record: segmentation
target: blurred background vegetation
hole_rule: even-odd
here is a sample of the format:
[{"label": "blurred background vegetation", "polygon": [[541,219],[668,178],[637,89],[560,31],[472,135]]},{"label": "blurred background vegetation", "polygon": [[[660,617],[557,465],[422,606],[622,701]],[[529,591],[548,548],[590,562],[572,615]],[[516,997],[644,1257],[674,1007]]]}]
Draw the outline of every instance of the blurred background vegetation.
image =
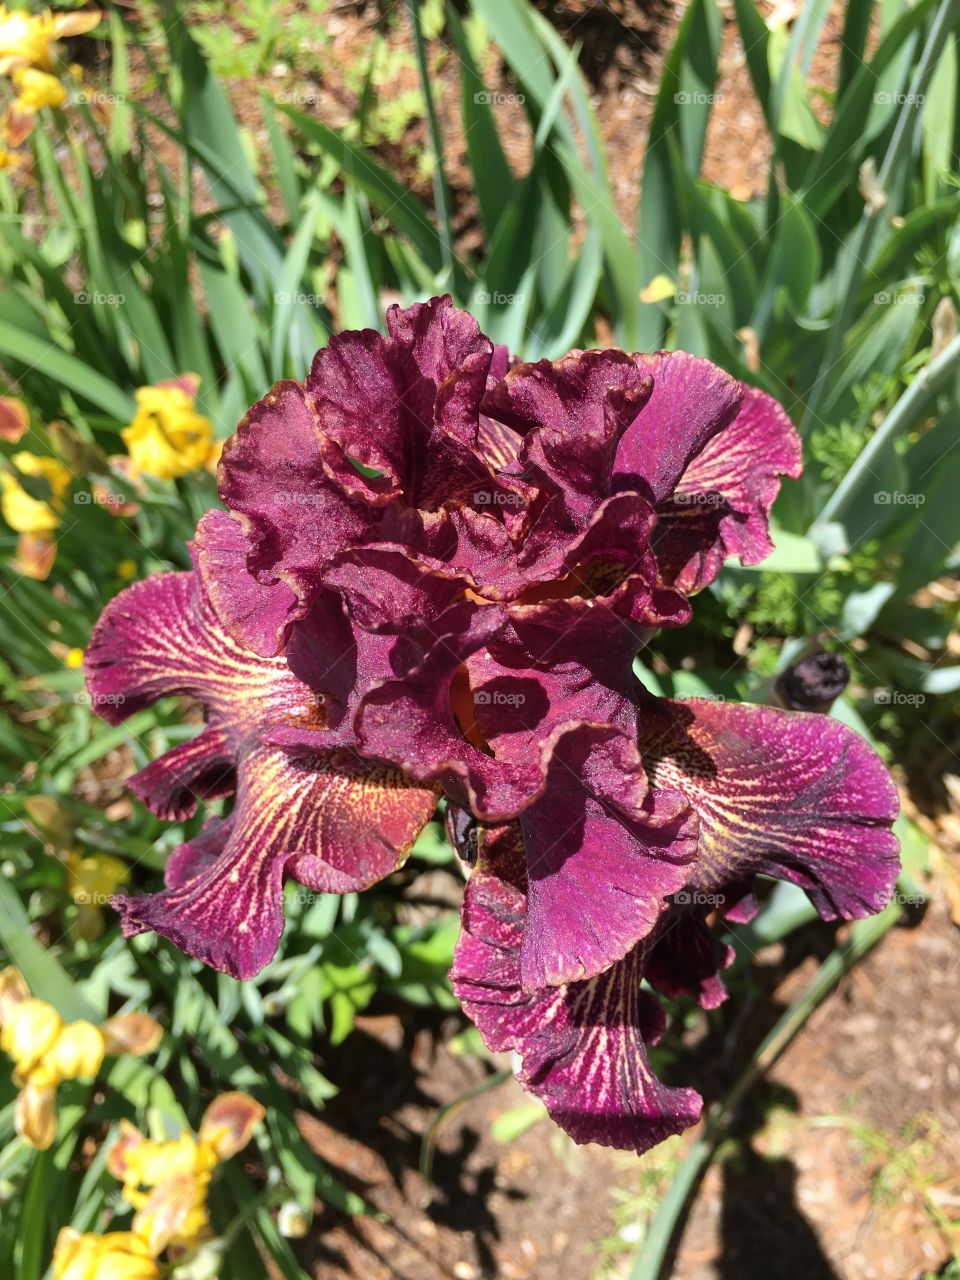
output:
[{"label": "blurred background vegetation", "polygon": [[[332,330],[381,325],[385,304],[449,291],[493,339],[532,359],[581,346],[682,347],[779,397],[804,435],[805,477],[787,485],[774,511],[776,552],[759,570],[730,566],[698,601],[693,626],[657,637],[642,656],[642,678],[662,692],[767,700],[776,674],[810,651],[841,652],[852,679],[833,711],[878,744],[902,785],[905,872],[898,898],[877,921],[841,931],[814,926],[803,895],[781,885],[739,938],[733,1010],[675,1009],[695,1053],[686,1077],[716,1103],[713,1129],[630,1167],[579,1165],[554,1136],[539,1145],[573,1191],[594,1176],[606,1197],[584,1221],[564,1275],[707,1275],[669,1267],[670,1240],[705,1169],[731,1151],[728,1124],[742,1098],[851,964],[933,895],[960,923],[960,784],[958,780],[960,453],[958,0],[644,3],[532,5],[528,0],[363,4],[204,0],[194,5],[118,3],[91,32],[66,39],[46,69],[63,93],[8,69],[0,85],[8,112],[0,154],[0,442],[3,466],[0,538],[0,950],[65,1017],[147,1009],[166,1029],[159,1053],[64,1090],[58,1143],[36,1154],[13,1137],[13,1084],[0,1079],[0,1254],[18,1280],[45,1275],[58,1228],[123,1228],[122,1205],[103,1159],[122,1116],[157,1134],[196,1124],[211,1096],[244,1088],[267,1107],[253,1147],[217,1181],[212,1209],[217,1238],[183,1275],[347,1275],[353,1254],[323,1253],[329,1224],[384,1219],[337,1140],[335,1065],[349,1077],[383,1011],[397,1012],[404,1037],[366,1082],[367,1140],[376,1151],[381,1098],[420,1030],[462,1065],[420,1098],[405,1163],[435,1177],[449,1208],[457,1173],[430,1119],[504,1078],[461,1022],[447,984],[461,874],[435,823],[402,871],[360,899],[290,893],[280,956],[248,985],[211,973],[151,935],[124,942],[104,901],[119,883],[157,886],[167,854],[200,824],[163,825],[124,793],[123,779],[194,729],[170,702],[110,729],[90,708],[79,667],[92,625],[109,598],[134,578],[188,563],[185,544],[200,513],[214,503],[217,445],[277,377],[301,377]],[[881,1275],[935,1274],[957,1253],[957,1186],[938,1167],[956,1137],[923,1125],[894,1136],[856,1120],[857,1157],[898,1172],[892,1196],[917,1203],[908,1261]],[[482,1178],[473,1187],[475,1217],[439,1216],[455,1242],[434,1252],[459,1277],[556,1275],[545,1243],[524,1263],[520,1228],[486,1222]],[[482,1125],[485,1143],[510,1147],[543,1113],[512,1095]],[[778,1006],[751,955],[780,945],[778,976],[803,975]],[[503,1239],[515,1266],[456,1232]],[[408,1203],[423,1194],[395,1174]],[[891,1190],[869,1183],[871,1206]]]}]

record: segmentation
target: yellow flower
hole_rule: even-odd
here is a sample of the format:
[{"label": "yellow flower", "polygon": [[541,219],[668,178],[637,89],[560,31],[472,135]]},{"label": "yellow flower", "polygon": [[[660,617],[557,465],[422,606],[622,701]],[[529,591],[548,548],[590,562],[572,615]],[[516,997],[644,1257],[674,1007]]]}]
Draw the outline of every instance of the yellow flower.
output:
[{"label": "yellow flower", "polygon": [[81,1234],[66,1226],[58,1234],[52,1265],[53,1280],[159,1280],[161,1269],[151,1255],[147,1244],[134,1232],[116,1232],[103,1235]]},{"label": "yellow flower", "polygon": [[25,1142],[40,1150],[50,1146],[56,1135],[55,1090],[65,1080],[95,1078],[106,1054],[128,1053],[139,1056],[156,1048],[162,1033],[157,1022],[143,1014],[118,1015],[98,1027],[83,1019],[65,1024],[51,1004],[31,997],[19,971],[11,967],[0,972],[0,1048],[14,1060],[14,1081],[20,1089],[14,1116],[16,1131]]},{"label": "yellow flower", "polygon": [[85,940],[94,940],[102,935],[104,928],[103,907],[129,877],[128,866],[119,859],[107,854],[81,855],[72,851],[66,854],[67,888],[77,907],[77,915],[70,932]]},{"label": "yellow flower", "polygon": [[16,1075],[26,1081],[31,1071],[53,1047],[63,1027],[62,1020],[54,1008],[45,1001],[28,998],[12,1007],[0,1033],[0,1048],[14,1060]]},{"label": "yellow flower", "polygon": [[4,471],[0,476],[2,491],[0,498],[0,511],[8,525],[18,533],[33,535],[50,533],[59,526],[63,498],[71,482],[70,472],[56,459],[22,451],[14,454],[10,460],[19,475],[42,481],[48,491],[47,498],[35,497],[26,491],[17,475],[10,471]]},{"label": "yellow flower", "polygon": [[129,581],[135,578],[138,572],[138,566],[135,560],[127,559],[120,562],[117,567],[117,575],[121,580]]},{"label": "yellow flower", "polygon": [[82,648],[75,647],[68,650],[64,658],[64,663],[68,668],[73,670],[82,669],[84,660],[84,652]]},{"label": "yellow flower", "polygon": [[98,25],[102,15],[97,11],[84,11],[54,14],[47,10],[37,16],[18,10],[8,11],[5,5],[0,5],[0,74],[9,74],[20,68],[33,66],[49,72],[59,63],[58,39],[86,33]]},{"label": "yellow flower", "polygon": [[31,1079],[41,1086],[45,1083],[55,1086],[63,1080],[94,1078],[99,1072],[106,1050],[105,1040],[101,1030],[88,1021],[81,1020],[65,1025],[55,1043],[32,1074]]},{"label": "yellow flower", "polygon": [[137,412],[132,422],[120,433],[130,455],[132,475],[143,472],[161,479],[173,479],[203,468],[213,452],[213,425],[208,419],[195,410],[195,394],[198,381],[195,375],[185,375],[181,378],[155,386],[143,387],[136,392]]},{"label": "yellow flower", "polygon": [[216,1097],[204,1113],[198,1135],[185,1131],[176,1139],[164,1142],[151,1141],[125,1120],[121,1122],[119,1136],[107,1158],[107,1169],[123,1183],[123,1197],[137,1210],[133,1230],[148,1242],[155,1257],[166,1248],[192,1249],[209,1229],[206,1202],[212,1173],[217,1164],[242,1150],[265,1113],[261,1105],[244,1093],[230,1092]]},{"label": "yellow flower", "polygon": [[62,105],[68,98],[68,91],[57,77],[33,67],[22,67],[13,72],[12,79],[18,94],[13,105],[15,111],[32,114],[46,107],[54,107]]}]

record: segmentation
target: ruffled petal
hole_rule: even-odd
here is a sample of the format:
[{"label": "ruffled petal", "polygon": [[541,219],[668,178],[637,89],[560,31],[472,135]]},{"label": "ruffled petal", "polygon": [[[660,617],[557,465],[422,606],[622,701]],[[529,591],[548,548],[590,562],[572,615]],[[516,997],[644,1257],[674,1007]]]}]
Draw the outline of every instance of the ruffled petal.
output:
[{"label": "ruffled petal", "polygon": [[658,1041],[666,1023],[658,1001],[639,987],[643,972],[643,947],[638,947],[599,977],[527,994],[521,986],[519,957],[526,910],[523,851],[516,826],[489,834],[478,866],[468,882],[462,914],[463,928],[450,973],[454,990],[491,1051],[515,1050],[523,1060],[518,1076],[522,1085],[542,1099],[554,1120],[578,1143],[593,1142],[640,1153],[697,1122],[703,1104],[695,1090],[665,1086],[652,1072],[644,1045]]},{"label": "ruffled petal", "polygon": [[114,724],[170,693],[196,697],[208,710],[211,721],[226,733],[234,750],[268,723],[283,722],[315,726],[324,724],[323,707],[317,693],[291,672],[284,658],[263,659],[237,642],[220,623],[195,573],[158,574],[126,589],[110,602],[95,627],[85,658],[88,688],[96,710]]},{"label": "ruffled petal", "polygon": [[685,470],[672,495],[660,506],[655,546],[663,577],[687,592],[698,591],[715,579],[726,559],[737,555],[744,565],[759,564],[773,549],[768,530],[770,510],[779,490],[781,476],[798,477],[802,471],[800,438],[782,407],[768,395],[754,388],[747,388],[740,411],[731,424],[713,436]]},{"label": "ruffled petal", "polygon": [[[225,446],[218,468],[220,496],[231,511],[238,514],[249,542],[247,565],[255,578],[270,587],[281,580],[300,602],[296,608],[282,592],[272,603],[268,617],[271,627],[278,623],[279,598],[288,602],[291,618],[302,614],[319,587],[323,565],[332,552],[363,538],[376,514],[371,507],[351,500],[326,472],[323,456],[324,447],[314,407],[301,384],[282,380],[260,401],[252,407]],[[263,620],[246,611],[250,589],[231,605],[229,596],[238,590],[226,562],[215,600],[233,624],[240,626],[246,618],[250,625],[241,638],[252,647],[264,647]]]},{"label": "ruffled petal", "polygon": [[653,378],[653,391],[643,410],[621,437],[615,460],[616,485],[617,490],[636,489],[649,494],[657,505],[669,498],[691,462],[714,436],[734,419],[743,398],[742,385],[711,362],[683,352],[661,352],[633,357],[638,373]]},{"label": "ruffled petal", "polygon": [[491,364],[492,348],[472,316],[453,307],[447,295],[403,309],[393,306],[387,312],[388,337],[369,329],[335,335],[316,356],[306,385],[315,405],[320,428],[333,449],[327,454],[327,466],[346,490],[380,506],[402,495],[410,505],[431,511],[452,497],[469,501],[472,492],[501,488],[479,446],[479,406]]},{"label": "ruffled petal", "polygon": [[803,887],[823,919],[856,918],[874,913],[887,904],[898,872],[898,841],[890,829],[899,809],[896,788],[878,755],[850,728],[825,716],[782,711],[762,706],[691,699],[680,702],[651,702],[641,707],[639,749],[652,786],[682,791],[700,817],[700,846],[696,865],[686,888],[708,894],[723,893],[725,885],[736,884],[741,895],[744,878],[759,873],[791,881]]},{"label": "ruffled petal", "polygon": [[524,437],[518,456],[523,476],[545,491],[539,526],[555,523],[571,531],[584,527],[600,499],[609,494],[614,457],[619,442],[651,394],[652,380],[623,351],[575,351],[559,361],[517,365],[485,395],[483,411]]},{"label": "ruffled petal", "polygon": [[364,889],[399,867],[435,806],[435,792],[412,786],[395,771],[358,760],[352,753],[340,751],[291,756],[279,749],[257,748],[239,765],[237,808],[231,818],[193,842],[189,854],[175,855],[166,891],[151,895],[117,897],[114,904],[120,913],[125,937],[153,930],[202,962],[242,980],[256,975],[274,956],[283,927],[283,880],[289,873],[316,891],[340,893]]},{"label": "ruffled petal", "polygon": [[179,744],[127,779],[127,785],[153,813],[162,819],[181,822],[194,815],[199,799],[213,799],[231,794],[234,787],[234,752],[226,732],[221,728],[209,727],[192,739]]},{"label": "ruffled petal", "polygon": [[697,822],[682,795],[660,791],[650,797],[637,749],[624,734],[607,727],[584,725],[563,733],[553,748],[543,794],[520,817],[527,862],[528,902],[520,959],[522,986],[527,992],[593,977],[624,957],[655,925],[668,897],[683,886],[697,848]]},{"label": "ruffled petal", "polygon": [[[727,991],[719,973],[733,963],[735,952],[733,947],[723,943],[708,926],[702,910],[674,905],[661,917],[652,939],[645,963],[644,976],[655,989],[669,998],[688,996],[694,998],[705,1009],[717,1008],[727,997]],[[675,896],[675,902],[686,895],[680,893]]]},{"label": "ruffled petal", "polygon": [[195,535],[194,550],[213,608],[228,631],[261,656],[274,656],[281,650],[291,622],[297,611],[297,595],[285,582],[279,581],[266,585],[259,582],[248,569],[247,561],[254,547],[238,520],[219,510],[211,510],[200,519]]}]

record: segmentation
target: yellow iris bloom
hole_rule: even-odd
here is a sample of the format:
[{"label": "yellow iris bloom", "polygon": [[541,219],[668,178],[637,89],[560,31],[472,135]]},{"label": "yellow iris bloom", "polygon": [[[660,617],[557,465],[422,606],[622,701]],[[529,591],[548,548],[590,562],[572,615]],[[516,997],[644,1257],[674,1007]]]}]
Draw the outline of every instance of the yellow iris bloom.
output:
[{"label": "yellow iris bloom", "polygon": [[92,940],[102,935],[104,924],[102,908],[129,877],[129,870],[126,864],[114,856],[99,853],[84,855],[71,851],[66,854],[67,880],[67,889],[77,906],[77,919],[72,932],[83,939]]},{"label": "yellow iris bloom", "polygon": [[123,1197],[137,1210],[132,1229],[148,1243],[155,1257],[170,1245],[179,1250],[191,1250],[210,1232],[206,1198],[215,1165],[243,1150],[264,1114],[264,1108],[247,1094],[232,1092],[218,1096],[206,1110],[197,1136],[185,1130],[178,1138],[160,1143],[147,1138],[128,1122],[121,1121],[119,1138],[109,1152],[106,1168],[123,1183]]},{"label": "yellow iris bloom", "polygon": [[60,39],[89,32],[99,24],[102,14],[98,11],[84,11],[54,14],[49,9],[36,16],[20,10],[9,11],[5,5],[0,5],[0,74],[9,74],[22,67],[36,67],[48,72],[53,71],[60,61],[57,43]]},{"label": "yellow iris bloom", "polygon": [[62,105],[69,96],[66,88],[57,77],[33,67],[22,67],[13,72],[12,79],[18,94],[13,104],[14,111],[28,114],[32,114],[46,107],[56,107]]},{"label": "yellow iris bloom", "polygon": [[116,1232],[103,1235],[81,1234],[66,1226],[58,1235],[53,1260],[53,1280],[159,1280],[161,1269],[151,1254],[145,1241],[133,1232]]},{"label": "yellow iris bloom", "polygon": [[0,971],[0,1049],[14,1060],[13,1080],[20,1090],[14,1113],[16,1131],[27,1144],[41,1150],[50,1146],[56,1135],[56,1087],[65,1080],[95,1078],[106,1055],[126,1053],[140,1057],[157,1047],[162,1033],[159,1024],[145,1014],[118,1015],[98,1027],[85,1020],[65,1023],[50,1003],[32,997],[20,972],[13,967]]},{"label": "yellow iris bloom", "polygon": [[10,460],[19,476],[34,478],[44,482],[49,494],[46,498],[33,497],[23,486],[14,471],[4,471],[0,476],[2,491],[0,495],[0,510],[6,523],[17,532],[34,536],[52,533],[59,525],[64,496],[71,482],[70,472],[56,459],[21,451],[14,454]]},{"label": "yellow iris bloom", "polygon": [[120,433],[130,455],[132,475],[145,473],[161,479],[174,479],[205,467],[214,451],[212,423],[195,409],[196,380],[189,375],[168,383],[139,388],[136,393],[137,412],[132,422]]}]

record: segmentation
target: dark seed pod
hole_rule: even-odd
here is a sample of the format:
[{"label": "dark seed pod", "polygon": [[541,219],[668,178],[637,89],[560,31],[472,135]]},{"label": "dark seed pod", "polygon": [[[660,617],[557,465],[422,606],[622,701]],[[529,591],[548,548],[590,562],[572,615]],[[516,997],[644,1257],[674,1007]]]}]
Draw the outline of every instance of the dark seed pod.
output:
[{"label": "dark seed pod", "polygon": [[471,866],[475,865],[478,857],[480,825],[478,821],[469,811],[450,804],[447,808],[445,822],[448,838],[462,861]]},{"label": "dark seed pod", "polygon": [[780,702],[785,708],[803,711],[827,711],[833,702],[845,689],[849,681],[849,671],[842,654],[828,651],[820,651],[800,660],[781,674],[775,683],[775,691]]}]

